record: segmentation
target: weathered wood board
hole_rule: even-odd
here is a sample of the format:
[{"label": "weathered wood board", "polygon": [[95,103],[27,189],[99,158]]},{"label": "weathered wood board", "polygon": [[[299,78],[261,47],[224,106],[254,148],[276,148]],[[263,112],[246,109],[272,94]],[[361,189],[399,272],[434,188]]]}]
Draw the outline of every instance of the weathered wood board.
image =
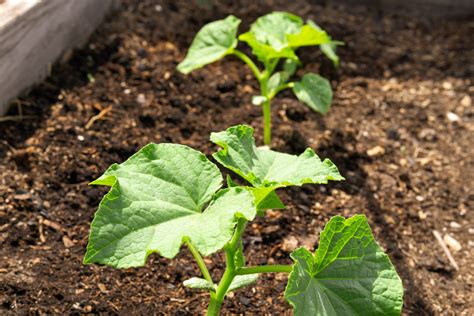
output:
[{"label": "weathered wood board", "polygon": [[415,16],[425,16],[453,18],[465,18],[474,16],[474,0],[322,0],[327,3],[341,3],[353,5],[361,5],[370,6],[384,12],[398,12]]},{"label": "weathered wood board", "polygon": [[118,4],[118,0],[7,0],[0,4],[0,115],[5,113],[11,100],[46,76],[51,66],[63,52],[83,44],[102,20],[108,11]]}]

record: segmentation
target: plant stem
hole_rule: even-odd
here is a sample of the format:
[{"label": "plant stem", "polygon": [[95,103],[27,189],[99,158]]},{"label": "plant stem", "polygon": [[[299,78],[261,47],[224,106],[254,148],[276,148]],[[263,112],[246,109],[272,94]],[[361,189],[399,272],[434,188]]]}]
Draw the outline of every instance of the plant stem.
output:
[{"label": "plant stem", "polygon": [[271,146],[271,117],[270,98],[269,100],[267,96],[267,100],[262,104],[263,108],[264,124],[264,145]]},{"label": "plant stem", "polygon": [[291,265],[263,265],[265,266],[244,267],[236,271],[236,274],[239,275],[253,274],[262,273],[289,273],[293,270]]},{"label": "plant stem", "polygon": [[211,292],[211,297],[207,312],[207,316],[215,316],[219,315],[220,309],[224,299],[227,293],[228,289],[236,275],[235,261],[235,254],[237,250],[241,236],[245,228],[247,221],[241,217],[238,222],[232,239],[228,242],[224,248],[226,257],[226,269],[214,295],[213,296]]},{"label": "plant stem", "polygon": [[262,76],[261,72],[260,71],[256,65],[247,55],[240,51],[236,49],[235,48],[232,52],[232,54],[236,56],[246,63],[252,71],[257,79],[258,80],[260,80]]},{"label": "plant stem", "polygon": [[200,269],[203,276],[209,283],[214,284],[211,276],[207,268],[203,259],[196,248],[194,246],[191,242],[188,237],[184,237],[183,239],[186,244],[190,250]]}]

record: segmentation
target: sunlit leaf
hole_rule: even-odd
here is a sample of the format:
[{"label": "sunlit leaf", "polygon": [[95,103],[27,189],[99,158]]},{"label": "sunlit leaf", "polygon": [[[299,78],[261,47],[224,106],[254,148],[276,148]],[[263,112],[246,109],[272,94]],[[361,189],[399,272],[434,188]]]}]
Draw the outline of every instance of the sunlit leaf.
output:
[{"label": "sunlit leaf", "polygon": [[332,102],[333,93],[332,92],[331,86],[328,80],[316,74],[312,73],[308,73],[303,76],[302,81],[295,82],[293,87],[293,91],[297,98],[308,106],[314,111],[324,114],[328,112],[329,109]]},{"label": "sunlit leaf", "polygon": [[348,219],[338,216],[332,218],[321,233],[319,247],[314,255],[303,247],[295,250],[291,255],[295,263],[289,277],[288,283],[285,293],[285,298],[294,308],[295,315],[385,315],[400,315],[403,302],[403,285],[395,269],[387,256],[374,239],[366,218],[361,214]]},{"label": "sunlit leaf", "polygon": [[88,247],[84,263],[100,263],[122,268],[144,265],[147,257],[150,253],[159,252],[163,257],[172,258],[178,253],[184,237],[188,237],[201,254],[209,255],[222,248],[231,237],[238,218],[242,217],[251,220],[256,215],[255,198],[248,190],[238,187],[228,188],[215,193],[222,185],[222,177],[217,167],[201,153],[188,147],[174,144],[148,144],[124,163],[112,165],[94,184],[112,186],[102,201],[92,223]]},{"label": "sunlit leaf", "polygon": [[241,20],[231,15],[224,19],[215,21],[205,25],[197,34],[193,41],[185,58],[177,67],[178,70],[183,73],[188,73],[205,65],[216,61],[228,54],[237,46],[237,30]]}]

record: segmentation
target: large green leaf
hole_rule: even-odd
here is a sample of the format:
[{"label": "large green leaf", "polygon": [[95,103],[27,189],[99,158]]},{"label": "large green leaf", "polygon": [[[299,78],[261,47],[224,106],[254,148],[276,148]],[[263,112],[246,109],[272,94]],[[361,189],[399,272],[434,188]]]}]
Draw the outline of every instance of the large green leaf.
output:
[{"label": "large green leaf", "polygon": [[257,19],[251,26],[249,31],[240,35],[239,40],[246,42],[252,49],[253,54],[261,61],[265,63],[271,59],[280,58],[287,58],[295,60],[299,60],[287,41],[286,34],[299,33],[303,22],[301,18],[292,14],[284,12],[273,12]]},{"label": "large green leaf", "polygon": [[287,34],[296,34],[300,32],[303,22],[301,18],[295,15],[285,12],[274,12],[258,18],[252,25],[249,32],[254,35],[257,40],[262,43],[270,46],[279,51],[288,46]]},{"label": "large green leaf", "polygon": [[303,76],[302,80],[294,83],[293,91],[299,100],[309,106],[313,110],[322,114],[327,113],[329,109],[332,102],[332,98],[333,94],[330,84],[328,80],[316,74],[312,73],[308,73]]},{"label": "large green leaf", "polygon": [[270,45],[260,42],[253,33],[249,32],[245,32],[239,36],[239,40],[245,42],[252,48],[252,52],[261,62],[265,63],[272,59],[281,58],[286,58],[294,60],[298,60],[298,58],[291,47],[284,47],[280,49],[276,49],[276,48]]},{"label": "large green leaf", "polygon": [[366,218],[362,215],[356,215],[348,219],[338,216],[332,218],[321,233],[319,247],[314,255],[304,248],[297,249],[291,255],[295,263],[289,277],[288,283],[285,293],[285,297],[294,308],[295,315],[393,315],[400,315],[403,301],[403,286],[400,278],[388,257],[376,242],[372,234]]},{"label": "large green leaf", "polygon": [[299,33],[286,35],[289,46],[296,48],[304,46],[313,46],[318,45],[327,44],[331,42],[330,38],[325,31],[316,29],[310,25],[304,25],[301,29]]},{"label": "large green leaf", "polygon": [[[249,220],[253,219],[256,213],[253,194],[244,188],[235,187],[217,191],[222,183],[222,177],[217,167],[201,153],[186,146],[173,144],[149,144],[120,165],[114,163],[94,184],[111,186],[111,189],[102,200],[91,226],[91,232],[84,263],[100,263],[122,268],[144,265],[149,254],[158,251],[163,257],[172,258],[178,253],[184,237],[188,237],[201,254],[208,255],[222,248],[231,237],[238,218],[243,217]],[[205,205],[210,202],[209,206],[204,210]]]},{"label": "large green leaf", "polygon": [[222,147],[222,149],[212,155],[218,162],[241,176],[248,181],[255,187],[265,187],[273,189],[294,185],[302,185],[306,183],[326,183],[330,180],[343,180],[343,178],[339,173],[337,167],[328,159],[321,161],[312,149],[307,148],[305,152],[298,156],[287,154],[265,149],[256,148],[252,128],[244,125],[239,125],[230,128],[225,131],[211,134],[211,141]]},{"label": "large green leaf", "polygon": [[236,34],[241,20],[231,15],[224,19],[215,21],[205,25],[197,34],[192,43],[185,59],[178,65],[177,69],[183,73],[188,73],[205,65],[216,61],[228,54],[237,46]]}]

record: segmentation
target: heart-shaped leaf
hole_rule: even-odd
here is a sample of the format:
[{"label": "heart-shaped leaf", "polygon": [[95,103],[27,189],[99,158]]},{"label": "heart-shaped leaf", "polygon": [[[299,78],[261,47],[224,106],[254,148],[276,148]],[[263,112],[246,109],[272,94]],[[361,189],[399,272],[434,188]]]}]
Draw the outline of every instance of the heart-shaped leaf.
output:
[{"label": "heart-shaped leaf", "polygon": [[256,188],[264,187],[272,189],[295,185],[299,186],[308,183],[324,184],[331,180],[343,180],[344,178],[340,175],[336,166],[328,159],[321,161],[312,149],[307,148],[305,152],[298,156],[287,154],[265,149],[260,149],[256,147],[252,128],[244,125],[240,125],[229,128],[225,131],[211,134],[211,141],[223,148],[212,156],[222,165],[238,174],[248,181]]},{"label": "heart-shaped leaf", "polygon": [[216,61],[228,54],[237,46],[237,38],[236,38],[238,27],[241,20],[231,15],[224,19],[215,21],[205,25],[197,34],[190,47],[187,55],[183,61],[178,65],[177,69],[181,72],[186,74],[205,65]]},{"label": "heart-shaped leaf", "polygon": [[323,114],[327,113],[329,109],[332,102],[332,98],[333,94],[332,91],[331,86],[328,80],[316,74],[312,73],[309,73],[304,75],[302,80],[295,83],[293,87],[293,91],[299,100],[309,106],[312,110]]},{"label": "heart-shaped leaf", "polygon": [[[173,144],[149,144],[120,165],[114,163],[94,184],[111,186],[111,190],[103,198],[91,226],[91,232],[84,263],[100,263],[122,268],[144,265],[148,255],[153,252],[159,252],[163,257],[172,258],[178,253],[184,237],[188,237],[201,254],[209,255],[222,248],[231,237],[239,216],[249,220],[253,219],[256,213],[253,194],[247,190],[239,187],[228,188],[215,193],[222,184],[222,177],[217,167],[201,153],[186,146]],[[205,205],[210,202],[209,206],[204,210]]]},{"label": "heart-shaped leaf", "polygon": [[374,239],[366,218],[362,215],[356,215],[348,219],[338,216],[332,218],[321,233],[319,247],[314,255],[304,248],[297,249],[291,255],[295,263],[289,277],[288,283],[285,293],[285,298],[294,308],[294,315],[400,315],[403,302],[403,285],[395,269],[387,256]]}]

